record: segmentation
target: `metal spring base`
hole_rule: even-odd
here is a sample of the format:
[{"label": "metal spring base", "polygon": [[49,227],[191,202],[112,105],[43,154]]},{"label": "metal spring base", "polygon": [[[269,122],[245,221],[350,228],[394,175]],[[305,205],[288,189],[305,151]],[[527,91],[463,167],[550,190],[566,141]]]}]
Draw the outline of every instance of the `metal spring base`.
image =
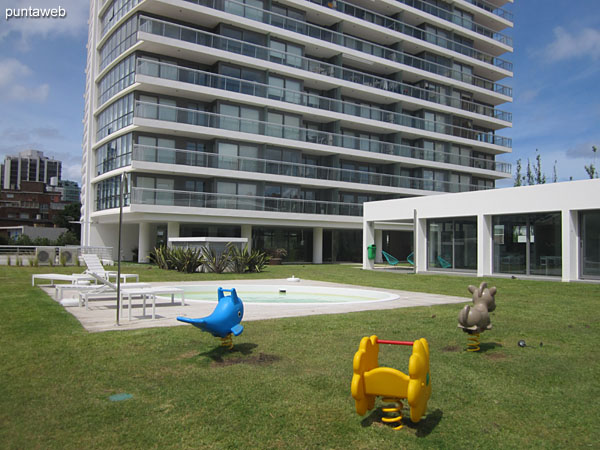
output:
[{"label": "metal spring base", "polygon": [[395,423],[399,425],[392,429],[397,430],[403,428],[403,424],[401,422],[403,418],[402,413],[403,404],[401,400],[397,398],[383,398],[384,403],[396,403],[396,406],[390,407],[385,407],[381,410],[386,413],[396,413],[399,415],[395,417],[382,417],[382,421],[385,423]]},{"label": "metal spring base", "polygon": [[231,333],[226,336],[227,337],[219,338],[221,341],[220,347],[225,347],[231,350],[233,348],[233,344],[232,335]]},{"label": "metal spring base", "polygon": [[467,351],[472,352],[479,351],[480,349],[480,339],[479,341],[480,334],[478,333],[469,334],[467,346]]}]

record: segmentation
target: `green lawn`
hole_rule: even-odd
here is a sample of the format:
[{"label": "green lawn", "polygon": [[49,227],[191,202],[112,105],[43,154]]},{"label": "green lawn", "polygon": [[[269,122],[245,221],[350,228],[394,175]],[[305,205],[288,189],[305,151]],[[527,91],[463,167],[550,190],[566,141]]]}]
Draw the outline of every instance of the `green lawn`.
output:
[{"label": "green lawn", "polygon": [[[600,285],[497,279],[485,280],[498,288],[496,312],[492,314],[493,329],[481,334],[482,352],[465,352],[466,336],[456,327],[460,304],[249,322],[231,352],[217,348],[217,339],[190,326],[88,334],[63,308],[31,284],[31,274],[46,271],[68,273],[82,269],[6,267],[0,268],[0,448],[329,448],[570,448],[597,447],[600,437],[598,418],[600,391]],[[396,432],[380,423],[380,400],[374,411],[363,417],[356,415],[350,392],[353,356],[362,337],[373,334],[386,339],[410,340],[424,336],[430,343],[433,392],[425,419]],[[235,277],[244,279],[296,277],[385,288],[469,296],[467,284],[480,284],[477,278],[365,272],[352,265],[270,266],[265,273]],[[140,273],[140,281],[231,279],[224,275],[168,273],[148,266],[128,264],[122,270]],[[407,372],[410,348],[382,345],[379,364]],[[121,393],[132,394],[131,400],[112,402],[108,397]],[[521,338],[528,343],[524,349],[516,344]]]}]

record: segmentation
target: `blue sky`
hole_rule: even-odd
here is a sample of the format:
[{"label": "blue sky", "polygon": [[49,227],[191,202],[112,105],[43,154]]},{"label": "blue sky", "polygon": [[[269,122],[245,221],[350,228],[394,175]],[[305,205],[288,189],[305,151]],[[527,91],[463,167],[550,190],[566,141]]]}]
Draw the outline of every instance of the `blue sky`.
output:
[{"label": "blue sky", "polygon": [[[550,181],[556,160],[559,181],[588,178],[583,166],[593,161],[592,145],[600,146],[600,8],[598,0],[515,0],[515,4],[505,7],[515,13],[515,28],[504,32],[514,37],[515,53],[502,56],[514,63],[514,79],[499,82],[514,87],[514,102],[499,107],[513,113],[513,128],[502,130],[497,134],[513,138],[513,153],[498,158],[514,164],[519,157],[526,167],[528,157],[533,162],[538,148],[542,156],[542,168]],[[63,178],[80,182],[83,100],[85,81],[88,5],[86,0],[0,0],[0,158],[27,148],[42,150],[45,155],[63,161]],[[61,19],[5,19],[5,9],[10,8],[63,6],[68,15]],[[512,180],[499,183],[500,187],[512,185]]]}]

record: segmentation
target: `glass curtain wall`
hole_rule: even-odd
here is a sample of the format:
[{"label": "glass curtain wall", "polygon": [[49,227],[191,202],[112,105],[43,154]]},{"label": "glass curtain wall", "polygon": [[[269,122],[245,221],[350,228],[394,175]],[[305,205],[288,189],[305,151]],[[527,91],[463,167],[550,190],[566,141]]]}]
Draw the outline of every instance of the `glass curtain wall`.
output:
[{"label": "glass curtain wall", "polygon": [[558,276],[562,275],[561,220],[561,214],[558,212],[548,213],[496,216],[493,217],[493,231],[494,249],[493,253],[494,273],[500,273],[551,276]]},{"label": "glass curtain wall", "polygon": [[600,210],[588,211],[580,213],[581,241],[581,273],[582,277],[600,279]]},{"label": "glass curtain wall", "polygon": [[477,270],[477,218],[467,217],[466,218],[440,219],[428,220],[428,268],[436,268],[462,270]]}]

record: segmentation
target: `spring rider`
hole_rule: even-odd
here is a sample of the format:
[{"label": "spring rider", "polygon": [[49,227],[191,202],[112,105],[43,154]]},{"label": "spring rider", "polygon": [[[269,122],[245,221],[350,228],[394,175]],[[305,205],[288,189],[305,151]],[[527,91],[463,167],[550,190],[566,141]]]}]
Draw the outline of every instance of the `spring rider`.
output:
[{"label": "spring rider", "polygon": [[[221,340],[221,346],[233,349],[232,335],[238,336],[243,332],[243,327],[240,323],[243,317],[244,309],[243,303],[237,294],[235,288],[229,289],[225,289],[218,287],[218,303],[215,309],[209,316],[202,318],[190,318],[178,316],[177,320],[183,322],[188,323],[202,330],[210,333]],[[229,292],[231,295],[225,295],[224,292]]]},{"label": "spring rider", "polygon": [[480,335],[483,331],[492,329],[489,313],[495,310],[496,306],[495,301],[496,287],[487,288],[487,282],[482,282],[478,288],[469,284],[468,289],[472,294],[473,306],[467,305],[461,310],[458,316],[458,327],[469,334],[467,351],[474,352],[480,350],[480,343],[479,339]]},{"label": "spring rider", "polygon": [[[382,408],[385,413],[398,413],[396,417],[382,417],[383,422],[399,424],[393,429],[397,430],[402,428],[402,399],[406,399],[410,407],[410,419],[415,423],[419,422],[426,410],[428,400],[431,394],[431,387],[429,359],[429,347],[426,339],[422,338],[413,342],[380,340],[374,335],[370,337],[363,337],[353,360],[353,376],[351,384],[351,393],[355,401],[356,412],[361,415],[374,408],[376,396],[382,396],[385,403],[395,403],[396,406]],[[407,375],[398,370],[387,367],[379,367],[378,362],[379,344],[412,345],[413,350],[409,360],[409,371]]]}]

